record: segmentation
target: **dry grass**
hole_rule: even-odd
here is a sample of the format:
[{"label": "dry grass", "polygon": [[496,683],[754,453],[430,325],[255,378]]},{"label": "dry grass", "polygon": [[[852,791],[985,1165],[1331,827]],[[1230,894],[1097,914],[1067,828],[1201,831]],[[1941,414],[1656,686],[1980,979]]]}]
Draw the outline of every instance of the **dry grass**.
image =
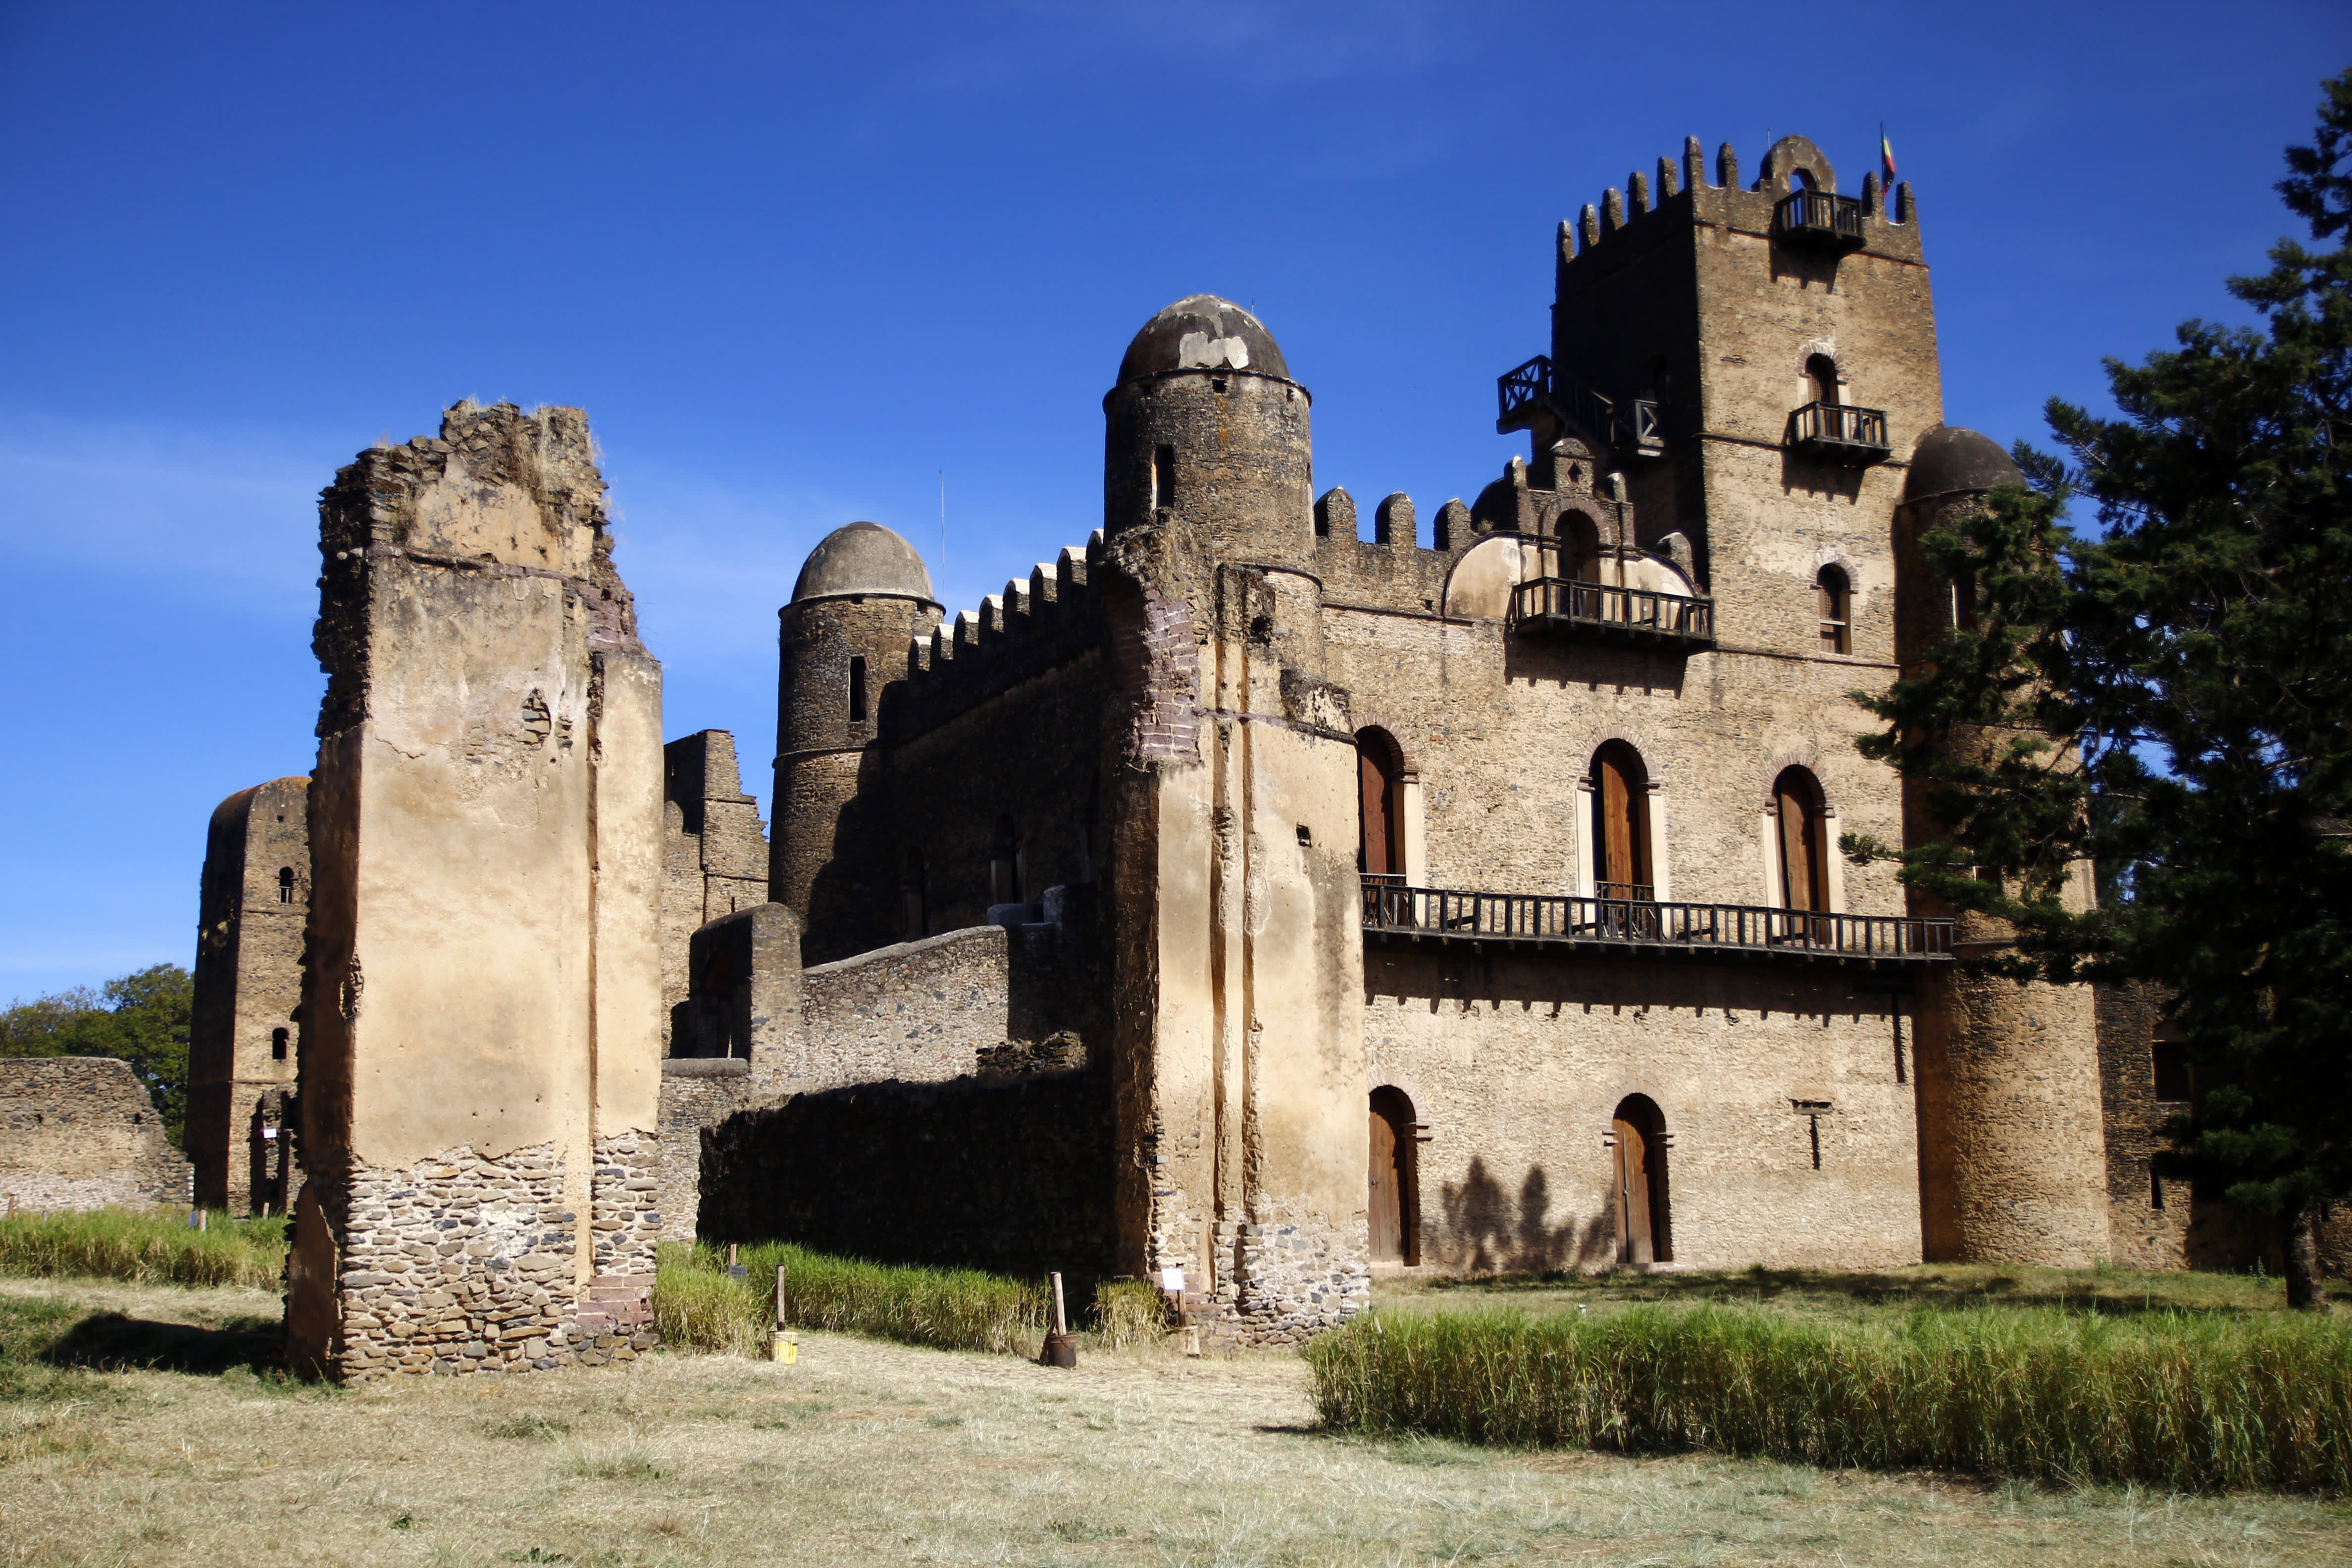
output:
[{"label": "dry grass", "polygon": [[[1154,1350],[1088,1354],[1076,1373],[803,1330],[801,1366],[662,1354],[625,1367],[490,1382],[421,1380],[346,1395],[277,1387],[222,1352],[228,1372],[80,1372],[81,1393],[0,1410],[10,1434],[37,1432],[0,1468],[0,1564],[419,1564],[860,1563],[1407,1564],[1516,1561],[1615,1564],[2319,1564],[2352,1560],[2352,1513],[2304,1500],[1958,1486],[1933,1478],[1825,1472],[1761,1461],[1479,1450],[1439,1440],[1337,1438],[1316,1430],[1306,1367],[1288,1355],[1187,1363]],[[275,1306],[260,1292],[0,1281],[0,1307],[102,1309],[124,1320],[236,1337],[239,1321]]]}]

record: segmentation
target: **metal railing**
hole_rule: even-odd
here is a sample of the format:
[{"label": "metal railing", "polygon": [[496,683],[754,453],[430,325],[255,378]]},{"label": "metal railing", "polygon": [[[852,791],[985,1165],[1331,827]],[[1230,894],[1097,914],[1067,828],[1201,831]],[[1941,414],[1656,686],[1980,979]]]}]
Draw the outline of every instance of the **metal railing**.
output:
[{"label": "metal railing", "polygon": [[1793,446],[1843,461],[1874,463],[1890,455],[1885,415],[1884,411],[1817,401],[1792,411],[1790,421],[1789,441]]},{"label": "metal railing", "polygon": [[1367,932],[1439,941],[1635,949],[1661,956],[1785,958],[1875,967],[1948,960],[1954,955],[1952,920],[1835,914],[1733,904],[1661,902],[1649,899],[1507,894],[1413,888],[1389,877],[1364,881],[1362,925]]},{"label": "metal railing", "polygon": [[1858,247],[1866,243],[1864,229],[1864,204],[1861,199],[1812,189],[1796,190],[1775,204],[1775,232],[1789,237],[1832,242],[1845,248]]},{"label": "metal railing", "polygon": [[1512,620],[1573,630],[1588,628],[1601,634],[1620,634],[1639,640],[1652,639],[1711,643],[1714,640],[1711,600],[1554,577],[1540,577],[1517,584],[1513,590]]}]

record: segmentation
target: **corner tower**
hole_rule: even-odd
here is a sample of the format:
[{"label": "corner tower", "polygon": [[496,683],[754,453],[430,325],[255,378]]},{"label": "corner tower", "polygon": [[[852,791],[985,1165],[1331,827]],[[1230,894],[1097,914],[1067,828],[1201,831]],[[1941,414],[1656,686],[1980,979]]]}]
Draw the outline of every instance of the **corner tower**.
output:
[{"label": "corner tower", "polygon": [[[1938,966],[1921,979],[1916,1037],[1923,1238],[1927,1260],[2027,1261],[2063,1267],[2084,1267],[2110,1254],[2111,1234],[2095,997],[2090,985],[2024,984]],[[1999,444],[1973,430],[1939,426],[1922,436],[1912,454],[1895,531],[1901,580],[1897,645],[1906,673],[1931,658],[1935,643],[1969,617],[1965,596],[1928,565],[1918,543],[1925,534],[1979,509],[1992,487],[2025,481]],[[1913,894],[1915,915],[1957,918],[1957,951],[1962,958],[1991,955],[2014,945],[2014,931],[2001,921]],[[1906,840],[1916,843],[1938,831],[1923,789],[1906,786]],[[2079,866],[2068,902],[2086,908],[2094,894],[2088,866]]]},{"label": "corner tower", "polygon": [[769,898],[791,907],[805,925],[808,962],[841,956],[897,940],[898,930],[873,925],[892,903],[898,878],[887,862],[889,824],[867,821],[878,793],[860,794],[883,686],[906,675],[910,641],[928,638],[942,616],[925,563],[906,539],[878,524],[858,520],[832,532],[812,551],[780,616],[779,710]]},{"label": "corner tower", "polygon": [[1161,309],[1136,334],[1122,361],[1117,384],[1106,396],[1105,531],[1110,538],[1166,514],[1190,524],[1219,559],[1297,565],[1310,559],[1313,547],[1311,436],[1307,390],[1290,379],[1283,353],[1264,326],[1244,308],[1213,296],[1195,294]]}]

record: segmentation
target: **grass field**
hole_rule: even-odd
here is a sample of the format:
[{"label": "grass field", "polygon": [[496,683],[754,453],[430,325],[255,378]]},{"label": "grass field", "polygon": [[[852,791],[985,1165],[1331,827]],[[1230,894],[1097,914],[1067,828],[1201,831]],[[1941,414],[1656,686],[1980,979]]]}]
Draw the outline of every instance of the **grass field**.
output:
[{"label": "grass field", "polygon": [[804,1330],[800,1367],[661,1352],[631,1366],[492,1382],[420,1380],[345,1394],[280,1382],[268,1369],[275,1297],[258,1291],[18,1279],[0,1285],[0,1564],[481,1564],[837,1563],[1429,1564],[1510,1562],[1609,1564],[2320,1564],[2352,1561],[2352,1511],[2302,1500],[1961,1484],[1942,1477],[1832,1472],[1756,1460],[1479,1449],[1437,1439],[1339,1437],[1318,1430],[1305,1365],[1286,1354],[1188,1363],[1156,1350],[1088,1354],[1077,1373]]}]

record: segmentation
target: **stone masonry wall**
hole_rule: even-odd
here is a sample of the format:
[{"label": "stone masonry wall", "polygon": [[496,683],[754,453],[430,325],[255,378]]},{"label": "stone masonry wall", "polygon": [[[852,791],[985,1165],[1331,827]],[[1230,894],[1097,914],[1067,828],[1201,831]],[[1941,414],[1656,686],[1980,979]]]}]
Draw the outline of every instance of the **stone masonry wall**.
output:
[{"label": "stone masonry wall", "polygon": [[719,1125],[750,1101],[751,1062],[739,1059],[672,1059],[664,1062],[660,1106],[659,1135],[654,1156],[656,1200],[663,1239],[691,1241],[698,1236],[704,1129]]},{"label": "stone masonry wall", "polygon": [[974,1071],[977,1050],[1008,1039],[1008,935],[1003,927],[985,925],[900,944],[803,971],[803,1020],[800,1040],[789,1045],[782,1091],[802,1093],[878,1081],[941,1082]]},{"label": "stone masonry wall", "polygon": [[148,1092],[127,1062],[109,1058],[46,1057],[0,1060],[0,1209],[32,1212],[186,1205],[191,1201],[192,1166],[167,1140]]},{"label": "stone masonry wall", "polygon": [[[579,1216],[563,1207],[564,1171],[552,1145],[537,1145],[489,1160],[461,1145],[403,1169],[314,1170],[304,1199],[349,1215],[349,1228],[340,1239],[341,1333],[328,1357],[332,1371],[344,1381],[370,1381],[404,1373],[457,1375],[517,1372],[631,1359],[652,1343],[644,1311],[608,1310],[604,1280],[583,1290],[574,1282],[573,1258]],[[648,1227],[625,1222],[634,1197],[601,1204],[593,1222],[620,1221],[613,1234],[632,1239],[597,1245],[600,1275],[639,1250],[633,1239]],[[629,1159],[615,1147],[601,1151],[598,1186],[635,1180]]]}]

